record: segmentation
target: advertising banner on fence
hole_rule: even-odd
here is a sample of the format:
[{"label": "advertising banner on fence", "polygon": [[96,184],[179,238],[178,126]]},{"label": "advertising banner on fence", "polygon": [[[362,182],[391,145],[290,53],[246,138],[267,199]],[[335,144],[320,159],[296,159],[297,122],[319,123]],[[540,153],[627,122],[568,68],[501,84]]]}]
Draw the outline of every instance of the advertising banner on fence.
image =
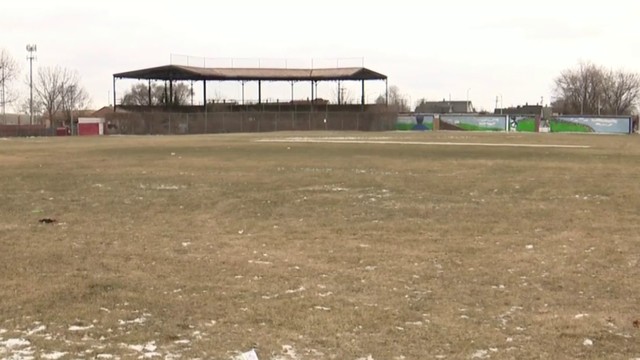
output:
[{"label": "advertising banner on fence", "polygon": [[[632,123],[630,117],[585,116],[575,115],[571,116],[558,116],[545,120],[541,120],[541,127],[549,128],[551,132],[597,133],[622,134],[627,134],[631,132]],[[515,129],[519,132],[536,132],[535,118],[525,116],[512,118],[512,122],[515,121]]]},{"label": "advertising banner on fence", "polygon": [[622,134],[627,134],[631,132],[631,117],[579,116],[560,116],[555,118],[550,119],[551,132],[590,132],[599,133]]},{"label": "advertising banner on fence", "polygon": [[418,113],[416,114],[399,114],[396,123],[396,130],[416,130],[420,131],[429,130],[433,130],[434,116],[433,114],[422,114]]},{"label": "advertising banner on fence", "polygon": [[507,115],[467,115],[450,114],[446,115],[440,115],[439,130],[454,130],[477,131],[507,131]]}]

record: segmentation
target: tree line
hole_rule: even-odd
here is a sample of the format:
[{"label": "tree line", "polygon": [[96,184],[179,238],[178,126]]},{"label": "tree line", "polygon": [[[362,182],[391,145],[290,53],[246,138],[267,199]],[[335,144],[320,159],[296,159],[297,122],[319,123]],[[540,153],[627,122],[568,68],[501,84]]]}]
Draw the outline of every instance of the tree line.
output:
[{"label": "tree line", "polygon": [[569,114],[610,115],[626,115],[635,114],[640,96],[640,75],[620,69],[616,70],[606,68],[587,62],[582,62],[575,68],[564,70],[554,81],[554,93],[556,98],[552,105],[554,112]]}]

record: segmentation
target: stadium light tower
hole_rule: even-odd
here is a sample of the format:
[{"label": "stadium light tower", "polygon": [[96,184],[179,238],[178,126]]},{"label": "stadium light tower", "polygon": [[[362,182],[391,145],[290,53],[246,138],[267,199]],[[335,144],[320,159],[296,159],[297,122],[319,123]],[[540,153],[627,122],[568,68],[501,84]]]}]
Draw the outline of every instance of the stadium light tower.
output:
[{"label": "stadium light tower", "polygon": [[27,57],[27,61],[28,59],[30,63],[30,125],[33,125],[33,71],[33,67],[32,65],[35,58],[35,52],[37,52],[37,46],[34,44],[28,44],[26,47],[27,52],[29,53]]}]

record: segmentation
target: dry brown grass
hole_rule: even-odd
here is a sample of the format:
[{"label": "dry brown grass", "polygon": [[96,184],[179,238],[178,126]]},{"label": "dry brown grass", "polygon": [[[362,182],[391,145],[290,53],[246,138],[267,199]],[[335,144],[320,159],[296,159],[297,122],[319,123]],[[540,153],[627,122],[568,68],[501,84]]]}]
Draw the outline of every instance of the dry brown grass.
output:
[{"label": "dry brown grass", "polygon": [[[355,359],[370,356],[374,359],[480,358],[503,359],[627,359],[640,357],[640,330],[632,325],[639,317],[640,282],[638,163],[640,144],[636,136],[530,135],[451,133],[295,133],[205,136],[14,139],[0,142],[0,358],[40,358],[55,351],[67,353],[61,358],[136,357],[225,359],[255,346],[261,359]],[[255,139],[291,136],[384,136],[394,140],[589,144],[591,149],[486,148],[401,145],[256,143]],[[58,225],[38,225],[41,217],[56,217]],[[30,342],[11,346],[19,337]],[[71,332],[72,325],[88,329]]]}]

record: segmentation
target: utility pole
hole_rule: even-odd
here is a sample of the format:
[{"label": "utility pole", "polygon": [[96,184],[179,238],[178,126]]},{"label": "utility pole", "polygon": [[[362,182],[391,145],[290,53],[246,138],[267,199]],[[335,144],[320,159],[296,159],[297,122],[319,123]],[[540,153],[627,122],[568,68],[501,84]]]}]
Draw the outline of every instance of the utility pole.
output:
[{"label": "utility pole", "polygon": [[[69,97],[68,101],[70,113],[70,130],[72,137],[74,134],[74,125],[73,112],[74,96],[74,92],[75,88],[74,85],[71,85],[68,90],[69,94],[68,97]],[[77,130],[76,128],[76,132],[77,134]]]},{"label": "utility pole", "polygon": [[33,61],[35,58],[35,52],[37,51],[37,47],[34,43],[33,45],[30,44],[26,46],[26,49],[29,54],[27,57],[30,63],[30,125],[33,125],[33,69],[32,65]]},{"label": "utility pole", "polygon": [[1,79],[2,81],[2,92],[1,96],[2,108],[2,119],[4,124],[6,124],[5,114],[6,116],[5,109],[5,68],[4,66],[0,64],[0,68],[2,71]]}]

